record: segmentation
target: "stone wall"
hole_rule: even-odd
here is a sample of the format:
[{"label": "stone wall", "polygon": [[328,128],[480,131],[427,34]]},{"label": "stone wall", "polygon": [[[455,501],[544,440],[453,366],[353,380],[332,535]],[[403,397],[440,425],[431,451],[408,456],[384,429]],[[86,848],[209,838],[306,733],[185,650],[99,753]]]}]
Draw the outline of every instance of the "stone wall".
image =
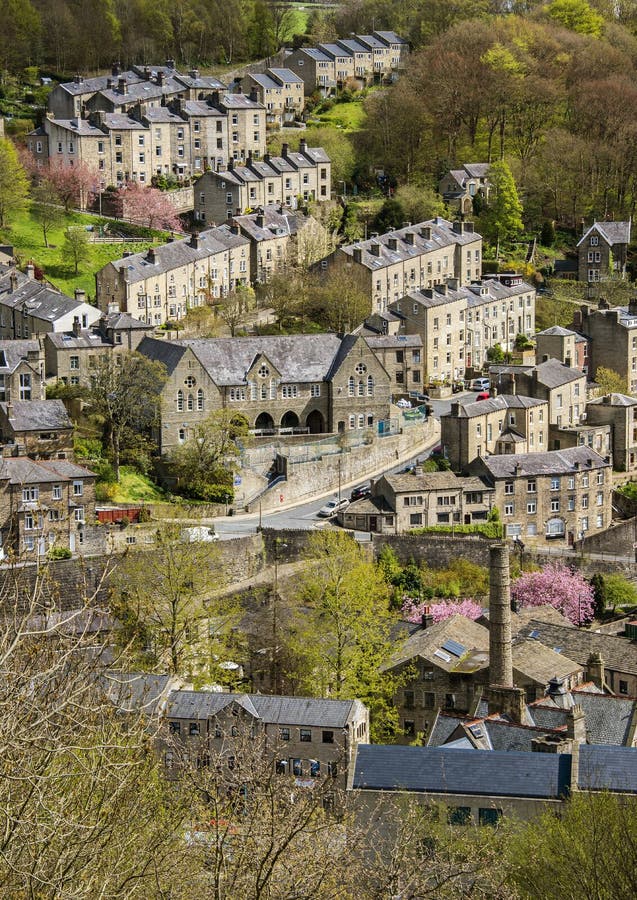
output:
[{"label": "stone wall", "polygon": [[478,535],[455,536],[443,534],[431,533],[422,535],[372,535],[373,554],[376,558],[384,546],[388,546],[394,551],[401,562],[406,563],[413,559],[418,563],[424,562],[433,567],[442,568],[447,566],[455,559],[462,557],[482,566],[489,566],[489,547],[495,541]]}]

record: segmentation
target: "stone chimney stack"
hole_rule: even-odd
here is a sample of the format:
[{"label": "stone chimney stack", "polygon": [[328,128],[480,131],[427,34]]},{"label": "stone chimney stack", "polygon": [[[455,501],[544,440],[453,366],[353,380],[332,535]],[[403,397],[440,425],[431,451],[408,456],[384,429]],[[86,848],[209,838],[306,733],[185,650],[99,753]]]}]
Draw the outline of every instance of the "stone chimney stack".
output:
[{"label": "stone chimney stack", "polygon": [[75,337],[80,337],[82,328],[80,318],[76,315],[73,320],[72,332]]},{"label": "stone chimney stack", "polygon": [[513,687],[513,673],[511,639],[511,613],[509,547],[503,542],[490,546],[490,597],[489,616],[490,630],[489,643],[490,665],[490,685]]},{"label": "stone chimney stack", "polygon": [[35,278],[35,267],[32,263],[28,263],[26,267],[25,272],[28,278],[34,280]]},{"label": "stone chimney stack", "polygon": [[18,277],[16,272],[11,272],[10,277],[10,289],[11,293],[16,292],[18,285]]},{"label": "stone chimney stack", "polygon": [[589,657],[587,663],[587,670],[588,678],[599,688],[605,692],[607,688],[605,678],[604,665],[604,661],[599,651],[594,651]]}]

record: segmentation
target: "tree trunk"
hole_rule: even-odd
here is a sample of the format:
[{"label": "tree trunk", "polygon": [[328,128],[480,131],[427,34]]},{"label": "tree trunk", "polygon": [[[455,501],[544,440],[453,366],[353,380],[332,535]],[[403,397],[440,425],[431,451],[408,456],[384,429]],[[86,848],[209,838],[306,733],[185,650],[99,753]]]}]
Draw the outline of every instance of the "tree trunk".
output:
[{"label": "tree trunk", "polygon": [[111,438],[113,454],[113,467],[117,483],[120,481],[120,436],[117,428],[113,428],[111,432]]}]

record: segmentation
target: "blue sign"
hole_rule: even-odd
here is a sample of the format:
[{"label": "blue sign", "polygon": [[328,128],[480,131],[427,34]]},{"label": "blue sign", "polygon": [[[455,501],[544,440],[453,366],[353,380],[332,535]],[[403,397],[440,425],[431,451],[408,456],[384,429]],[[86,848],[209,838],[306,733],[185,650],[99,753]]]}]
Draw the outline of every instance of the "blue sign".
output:
[{"label": "blue sign", "polygon": [[233,481],[234,486],[240,486],[242,482],[242,480],[241,476],[235,475]]}]

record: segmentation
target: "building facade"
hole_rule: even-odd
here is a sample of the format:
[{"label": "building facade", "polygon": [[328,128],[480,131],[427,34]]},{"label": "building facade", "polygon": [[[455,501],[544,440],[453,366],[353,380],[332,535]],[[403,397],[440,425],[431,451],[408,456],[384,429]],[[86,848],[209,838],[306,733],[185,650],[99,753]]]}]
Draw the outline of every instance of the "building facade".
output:
[{"label": "building facade", "polygon": [[631,300],[626,307],[610,307],[605,300],[600,300],[598,308],[582,305],[574,316],[574,329],[582,333],[589,341],[589,377],[594,381],[598,367],[604,367],[618,373],[627,383],[630,393],[637,392],[637,300]]},{"label": "building facade", "polygon": [[587,376],[583,371],[562,363],[556,359],[550,359],[533,366],[490,366],[489,371],[490,380],[500,393],[517,394],[538,399],[545,400],[548,404],[549,423],[559,428],[566,428],[579,425],[580,421],[585,414]]},{"label": "building facade", "polygon": [[0,340],[24,339],[28,340],[52,332],[71,331],[75,319],[79,320],[83,328],[88,328],[98,320],[100,315],[99,310],[87,302],[84,291],[76,290],[74,299],[67,296],[35,280],[33,266],[27,266],[27,275],[12,269],[0,278]]},{"label": "building facade", "polygon": [[633,472],[637,470],[637,399],[619,393],[610,393],[587,403],[586,412],[587,424],[592,427],[597,426],[608,427],[610,432],[609,441],[612,450],[613,468],[618,471]]},{"label": "building facade", "polygon": [[465,164],[459,169],[450,170],[439,182],[438,190],[449,207],[457,209],[463,216],[474,216],[474,199],[477,198],[484,203],[488,201],[490,190],[490,183],[488,177],[490,167],[489,163],[477,163],[473,164]]},{"label": "building facade", "polygon": [[605,531],[612,522],[612,470],[610,456],[603,457],[586,447],[576,447],[563,450],[529,454],[495,455],[485,458],[476,458],[469,466],[470,472],[485,480],[495,491],[495,502],[501,514],[506,536],[536,543],[566,542],[569,546],[584,537]]},{"label": "building facade", "polygon": [[139,346],[139,352],[166,365],[169,377],[162,391],[161,423],[155,436],[161,453],[168,453],[188,440],[193,426],[205,419],[211,410],[226,408],[245,415],[252,430],[259,435],[306,433],[339,433],[359,429],[377,429],[390,418],[390,378],[381,363],[362,337],[323,334],[170,341],[145,338]]},{"label": "building facade", "polygon": [[626,274],[627,253],[630,242],[631,228],[631,221],[623,222],[605,221],[595,223],[585,231],[577,245],[578,257],[578,280],[582,282],[594,283],[611,278],[625,278]]}]

